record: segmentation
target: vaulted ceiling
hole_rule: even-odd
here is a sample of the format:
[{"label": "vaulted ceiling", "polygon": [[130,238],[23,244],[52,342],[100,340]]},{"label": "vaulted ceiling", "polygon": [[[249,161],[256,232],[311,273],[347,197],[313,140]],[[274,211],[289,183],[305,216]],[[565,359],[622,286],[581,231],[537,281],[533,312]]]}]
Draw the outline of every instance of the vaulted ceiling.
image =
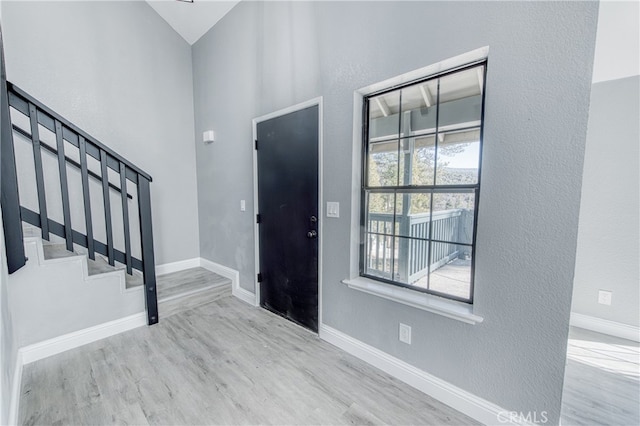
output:
[{"label": "vaulted ceiling", "polygon": [[148,4],[184,38],[189,44],[193,44],[212,27],[240,1],[197,0],[191,1],[167,0],[146,0]]}]

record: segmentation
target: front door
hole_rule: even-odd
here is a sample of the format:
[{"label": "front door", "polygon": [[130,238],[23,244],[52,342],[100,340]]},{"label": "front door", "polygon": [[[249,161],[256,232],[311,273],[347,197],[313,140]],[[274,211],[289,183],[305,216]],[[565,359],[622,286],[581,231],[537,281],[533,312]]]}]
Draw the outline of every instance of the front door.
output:
[{"label": "front door", "polygon": [[318,155],[319,105],[309,107],[256,123],[258,182],[260,305],[265,308],[307,328],[318,332]]}]

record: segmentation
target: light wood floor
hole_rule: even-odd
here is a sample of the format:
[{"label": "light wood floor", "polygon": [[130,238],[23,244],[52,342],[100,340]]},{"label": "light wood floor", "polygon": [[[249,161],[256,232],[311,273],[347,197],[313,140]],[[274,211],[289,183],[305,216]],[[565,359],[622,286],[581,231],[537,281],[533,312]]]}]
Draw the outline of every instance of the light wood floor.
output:
[{"label": "light wood floor", "polygon": [[640,343],[634,342],[572,327],[569,336],[561,421],[563,426],[584,425],[598,425],[635,426],[640,425]]},{"label": "light wood floor", "polygon": [[161,320],[156,326],[141,328],[27,365],[24,370],[20,413],[21,424],[359,424],[410,424],[459,425],[476,424],[471,419],[319,339],[314,335],[283,319],[260,309],[251,307],[232,297],[226,297]]}]

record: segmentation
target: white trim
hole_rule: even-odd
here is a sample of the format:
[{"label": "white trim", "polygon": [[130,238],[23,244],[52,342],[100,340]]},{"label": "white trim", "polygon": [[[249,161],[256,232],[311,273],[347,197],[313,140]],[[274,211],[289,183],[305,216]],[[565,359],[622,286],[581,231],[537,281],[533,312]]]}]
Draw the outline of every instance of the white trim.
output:
[{"label": "white trim", "polygon": [[16,355],[16,361],[14,371],[13,384],[10,397],[8,419],[8,425],[18,425],[18,418],[20,401],[23,367],[24,363],[23,362],[22,354],[19,349]]},{"label": "white trim", "polygon": [[25,365],[99,340],[146,325],[147,323],[147,316],[146,311],[133,315],[118,319],[50,339],[21,348],[19,351],[22,357],[22,361]]},{"label": "white trim", "polygon": [[351,215],[350,238],[350,277],[355,277],[359,276],[360,236],[360,207],[362,172],[362,114],[364,93],[360,91],[354,91],[353,97],[352,156],[351,199]]},{"label": "white trim", "polygon": [[240,287],[239,280],[239,271],[233,269],[200,257],[200,266],[208,270],[231,280],[232,284],[232,295],[253,306],[256,306],[256,298],[254,294]]},{"label": "white trim", "polygon": [[324,163],[323,158],[323,139],[324,135],[323,128],[324,119],[323,104],[323,97],[317,98],[319,111],[318,124],[319,133],[318,138],[318,239],[318,324],[323,324],[323,299],[322,292],[323,274],[322,270],[323,262],[323,245],[324,241],[322,237],[324,228],[324,211],[325,207],[324,203],[323,180],[324,175],[323,172]]},{"label": "white trim", "polygon": [[[257,274],[259,273],[260,257],[259,234],[259,224],[256,223],[259,212],[258,203],[258,178],[257,151],[254,146],[252,149],[253,175],[253,198],[254,214],[253,218],[254,226],[254,285],[255,305],[258,306],[260,302],[260,286],[257,280]],[[257,131],[258,117],[252,120],[252,138],[254,145],[257,138]]]},{"label": "white trim", "polygon": [[175,272],[181,271],[187,269],[194,268],[200,266],[200,262],[201,258],[197,257],[196,258],[188,259],[160,265],[157,265],[155,269],[156,271],[156,275],[162,275]]},{"label": "white trim", "polygon": [[640,342],[640,327],[633,326],[617,322],[606,320],[600,318],[572,312],[570,318],[570,325],[576,327],[585,329],[637,342]]},{"label": "white trim", "polygon": [[[257,124],[264,121],[317,105],[318,109],[318,214],[318,316],[318,322],[322,325],[322,280],[323,238],[324,208],[323,185],[323,96],[315,98],[256,118],[252,120],[253,137],[252,144],[257,138]],[[257,151],[253,148],[253,184],[254,206],[254,214],[258,215],[258,184],[257,161]],[[254,225],[254,243],[255,277],[259,272],[260,259],[259,236],[259,226],[256,222]],[[260,286],[256,279],[255,284],[255,306],[259,306],[260,296]]]},{"label": "white trim", "polygon": [[[438,62],[437,63],[390,78],[384,81],[375,83],[355,91],[362,95],[367,95],[382,90],[432,76],[436,74],[488,58],[489,46],[485,46]],[[359,121],[358,127],[361,125]]]},{"label": "white trim", "polygon": [[324,340],[413,387],[447,405],[484,424],[491,425],[500,424],[504,425],[521,423],[513,423],[509,415],[510,411],[505,410],[497,405],[453,385],[388,354],[364,343],[326,325],[320,324],[319,337]]},{"label": "white trim", "polygon": [[351,279],[341,281],[350,288],[420,309],[437,314],[469,324],[475,324],[483,322],[483,318],[473,313],[473,307],[468,304],[454,301],[428,294],[362,277],[358,277]]},{"label": "white trim", "polygon": [[[364,97],[373,93],[389,88],[432,76],[436,74],[488,58],[489,46],[485,46],[416,70],[357,89],[353,93],[352,158],[351,189],[351,213],[349,277],[342,281],[351,288],[363,291],[392,300],[472,324],[482,322],[482,318],[472,313],[451,314],[451,309],[424,309],[425,306],[434,306],[432,302],[416,303],[411,301],[412,297],[388,296],[391,292],[383,286],[377,287],[359,280],[360,270],[359,262],[360,258],[360,216],[361,210],[360,201],[361,197],[362,167],[362,111]],[[459,309],[454,307],[453,311],[458,313]],[[441,299],[434,296],[435,300]]]},{"label": "white trim", "polygon": [[239,286],[237,287],[232,287],[232,295],[245,302],[253,306],[259,306],[259,302],[256,298],[255,294],[248,291]]}]

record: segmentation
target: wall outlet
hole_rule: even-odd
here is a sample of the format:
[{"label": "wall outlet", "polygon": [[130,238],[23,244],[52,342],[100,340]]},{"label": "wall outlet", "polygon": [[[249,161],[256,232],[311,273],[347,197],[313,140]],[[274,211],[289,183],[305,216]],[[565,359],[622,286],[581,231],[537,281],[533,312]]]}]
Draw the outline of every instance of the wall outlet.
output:
[{"label": "wall outlet", "polygon": [[411,343],[411,327],[408,325],[401,323],[399,325],[399,340],[402,342],[410,345]]},{"label": "wall outlet", "polygon": [[608,305],[610,306],[612,301],[612,293],[611,291],[599,290],[598,295],[598,302],[599,304]]}]

